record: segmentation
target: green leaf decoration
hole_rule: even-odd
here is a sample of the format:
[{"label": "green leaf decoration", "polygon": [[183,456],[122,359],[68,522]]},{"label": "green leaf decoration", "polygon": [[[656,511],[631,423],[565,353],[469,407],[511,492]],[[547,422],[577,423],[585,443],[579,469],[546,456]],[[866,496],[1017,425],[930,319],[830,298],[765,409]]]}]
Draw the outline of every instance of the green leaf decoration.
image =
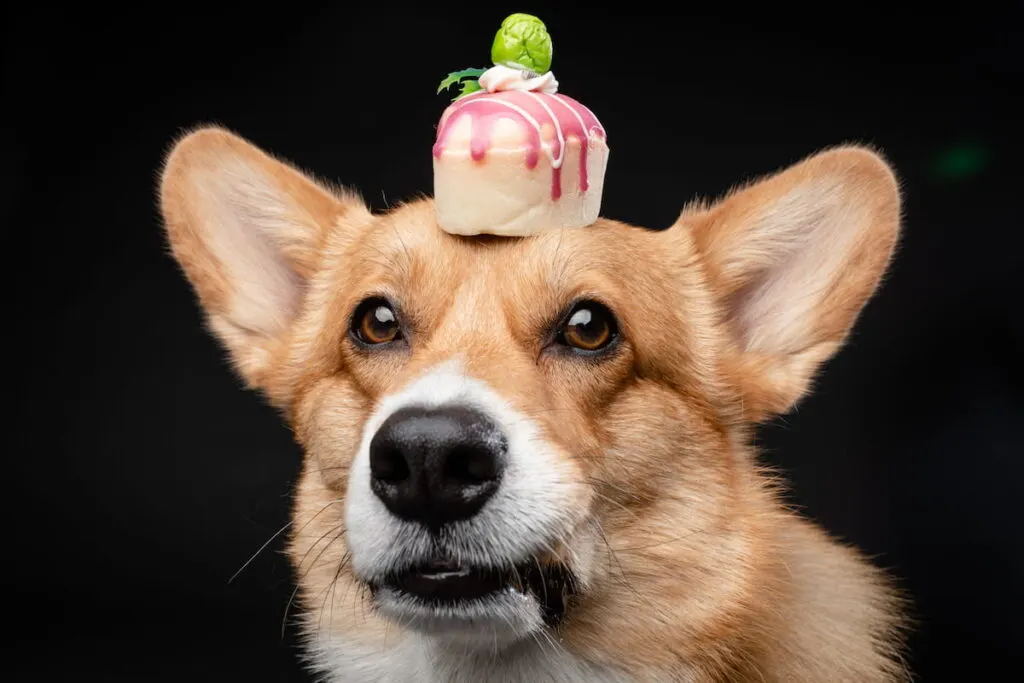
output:
[{"label": "green leaf decoration", "polygon": [[438,94],[456,84],[460,85],[461,89],[459,95],[453,99],[457,99],[482,89],[478,82],[479,77],[487,70],[480,68],[470,68],[449,73],[441,82],[437,91]]},{"label": "green leaf decoration", "polygon": [[478,80],[467,80],[460,83],[461,89],[460,94],[454,99],[457,100],[467,95],[483,90],[483,89]]}]

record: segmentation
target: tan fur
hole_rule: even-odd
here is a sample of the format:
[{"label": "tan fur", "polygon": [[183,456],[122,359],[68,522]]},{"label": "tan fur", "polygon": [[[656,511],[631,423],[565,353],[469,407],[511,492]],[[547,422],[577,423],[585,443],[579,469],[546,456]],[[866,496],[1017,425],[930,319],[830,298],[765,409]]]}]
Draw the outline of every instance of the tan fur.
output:
[{"label": "tan fur", "polygon": [[[893,174],[877,153],[857,147],[835,148],[730,194],[712,206],[687,209],[671,229],[655,233],[603,219],[585,230],[561,231],[524,239],[454,237],[437,229],[430,200],[418,200],[374,217],[352,194],[334,193],[222,129],[203,129],[180,140],[168,159],[160,190],[170,244],[242,377],[284,411],[307,455],[296,497],[290,547],[311,629],[323,636],[337,635],[385,649],[405,636],[375,615],[346,565],[342,498],[363,423],[383,394],[395,391],[438,362],[459,356],[469,374],[495,387],[512,406],[535,421],[575,473],[579,494],[564,502],[599,523],[602,532],[592,581],[556,634],[565,647],[589,661],[625,669],[639,680],[749,681],[898,681],[907,678],[900,661],[901,606],[887,579],[863,558],[783,507],[771,477],[758,467],[750,436],[753,423],[790,409],[807,391],[819,365],[837,351],[888,266],[899,231],[899,194]],[[576,295],[598,296],[620,317],[625,343],[614,359],[587,364],[543,352],[541,330]],[[350,312],[367,293],[386,293],[398,302],[413,328],[408,351],[367,356],[347,341]],[[255,267],[242,278],[234,253],[215,244],[231,215],[249,223],[241,228],[290,271],[295,291],[279,297]],[[261,302],[278,308],[254,314],[249,308]]]}]

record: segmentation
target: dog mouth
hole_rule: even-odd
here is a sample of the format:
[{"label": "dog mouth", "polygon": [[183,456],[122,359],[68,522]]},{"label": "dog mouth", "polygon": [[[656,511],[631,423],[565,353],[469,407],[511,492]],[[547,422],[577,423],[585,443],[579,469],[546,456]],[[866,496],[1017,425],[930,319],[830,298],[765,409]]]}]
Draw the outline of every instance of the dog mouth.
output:
[{"label": "dog mouth", "polygon": [[557,624],[564,616],[569,603],[576,591],[576,583],[572,571],[562,563],[543,564],[535,560],[506,568],[465,565],[450,560],[436,559],[391,574],[371,587],[375,592],[383,587],[397,594],[425,605],[449,610],[473,604],[484,604],[502,595],[518,596],[523,598],[532,597],[541,607],[545,624],[551,626]]}]

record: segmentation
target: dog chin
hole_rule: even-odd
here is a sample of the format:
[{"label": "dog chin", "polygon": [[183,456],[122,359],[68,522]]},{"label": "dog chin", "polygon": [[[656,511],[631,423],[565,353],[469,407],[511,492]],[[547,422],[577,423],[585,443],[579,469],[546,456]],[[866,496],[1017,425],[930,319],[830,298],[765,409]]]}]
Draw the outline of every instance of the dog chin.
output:
[{"label": "dog chin", "polygon": [[430,601],[390,588],[381,588],[374,591],[375,606],[381,615],[409,630],[448,642],[494,648],[504,647],[524,639],[546,627],[542,604],[531,595],[509,587],[502,590],[476,599],[447,602]]}]

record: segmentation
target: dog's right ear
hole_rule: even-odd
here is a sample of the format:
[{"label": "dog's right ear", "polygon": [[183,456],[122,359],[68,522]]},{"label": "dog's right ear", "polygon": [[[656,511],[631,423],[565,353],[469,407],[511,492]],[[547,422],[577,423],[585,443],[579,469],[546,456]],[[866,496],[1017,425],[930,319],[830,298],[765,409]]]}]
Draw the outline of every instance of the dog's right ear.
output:
[{"label": "dog's right ear", "polygon": [[171,251],[191,283],[206,314],[210,328],[227,349],[236,370],[249,387],[267,390],[267,375],[287,341],[294,320],[300,310],[307,281],[316,269],[326,232],[342,223],[361,224],[371,217],[368,208],[354,196],[334,193],[293,167],[266,154],[247,141],[223,129],[210,127],[197,130],[180,139],[169,153],[160,180],[160,203]]}]

